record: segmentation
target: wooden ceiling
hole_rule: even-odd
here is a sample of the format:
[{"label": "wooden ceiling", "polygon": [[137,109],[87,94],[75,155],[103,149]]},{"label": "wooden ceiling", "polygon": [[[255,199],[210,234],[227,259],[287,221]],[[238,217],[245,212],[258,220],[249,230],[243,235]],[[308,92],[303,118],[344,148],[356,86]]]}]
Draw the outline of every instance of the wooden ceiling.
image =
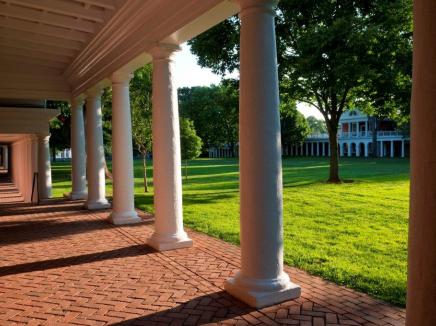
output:
[{"label": "wooden ceiling", "polygon": [[0,0],[0,65],[5,67],[21,65],[46,68],[62,73],[71,63],[77,55],[88,43],[99,30],[110,18],[117,9],[116,0]]}]

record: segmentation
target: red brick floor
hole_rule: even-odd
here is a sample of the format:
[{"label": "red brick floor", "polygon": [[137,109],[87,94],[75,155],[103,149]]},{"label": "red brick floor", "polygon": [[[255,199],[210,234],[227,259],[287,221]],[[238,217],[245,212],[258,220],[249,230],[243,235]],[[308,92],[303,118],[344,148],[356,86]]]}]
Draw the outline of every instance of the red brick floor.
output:
[{"label": "red brick floor", "polygon": [[[138,225],[117,227],[105,222],[108,212],[93,213],[82,209],[83,202],[50,201],[38,206],[30,206],[18,202],[20,197],[9,185],[1,184],[0,192],[0,325],[30,324],[29,325],[198,325],[217,323],[237,325],[278,325],[404,325],[405,311],[352,290],[341,287],[291,267],[286,268],[293,281],[303,287],[302,298],[259,310],[253,309],[233,298],[223,291],[223,282],[238,269],[240,250],[235,246],[193,231],[188,232],[195,243],[193,248],[159,253],[143,244],[152,231],[153,220],[151,216],[143,215],[144,222]],[[11,200],[16,200],[11,204],[6,204]]]}]

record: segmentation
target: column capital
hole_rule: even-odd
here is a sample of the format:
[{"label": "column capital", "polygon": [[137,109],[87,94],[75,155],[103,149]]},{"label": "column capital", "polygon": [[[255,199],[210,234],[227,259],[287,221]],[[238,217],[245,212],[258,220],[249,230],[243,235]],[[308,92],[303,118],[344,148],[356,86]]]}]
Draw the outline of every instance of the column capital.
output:
[{"label": "column capital", "polygon": [[77,97],[70,100],[72,101],[70,101],[72,109],[74,109],[78,107],[83,108],[85,97],[81,96],[79,97]]},{"label": "column capital", "polygon": [[102,93],[103,93],[103,89],[101,87],[97,86],[94,87],[86,91],[86,99],[93,97],[101,97]]},{"label": "column capital", "polygon": [[113,73],[110,78],[113,85],[114,84],[124,84],[128,85],[130,81],[133,78],[133,74],[129,72],[119,71],[117,71]]},{"label": "column capital", "polygon": [[180,46],[175,44],[164,43],[160,43],[153,47],[150,51],[151,56],[152,54],[153,60],[170,60],[172,55],[176,52],[181,50]]},{"label": "column capital", "polygon": [[244,15],[247,10],[248,10],[253,13],[256,12],[260,13],[261,12],[267,12],[273,14],[275,14],[275,8],[280,0],[235,0],[236,2],[239,6],[241,10],[239,15]]},{"label": "column capital", "polygon": [[37,134],[38,141],[41,142],[45,143],[49,143],[50,135],[51,134],[47,134],[41,133],[43,134]]}]

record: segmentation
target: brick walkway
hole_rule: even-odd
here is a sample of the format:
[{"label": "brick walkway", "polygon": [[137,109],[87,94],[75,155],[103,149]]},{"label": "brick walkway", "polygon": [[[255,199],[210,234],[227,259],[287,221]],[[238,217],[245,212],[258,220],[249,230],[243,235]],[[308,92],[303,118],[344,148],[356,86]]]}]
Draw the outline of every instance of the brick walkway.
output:
[{"label": "brick walkway", "polygon": [[[256,311],[223,292],[223,281],[239,268],[239,248],[196,232],[189,232],[195,244],[193,248],[159,253],[144,245],[145,239],[151,234],[153,221],[151,216],[143,215],[144,222],[133,226],[115,227],[105,221],[108,212],[92,213],[82,209],[83,202],[51,201],[37,207],[19,203],[20,197],[9,185],[0,184],[0,325],[28,324],[33,325],[195,325],[213,323],[244,325],[274,325],[279,324],[309,326],[332,325],[404,325],[405,311],[369,297],[365,295],[325,281],[294,268],[286,268],[293,281],[303,287],[302,298]],[[16,203],[5,204],[13,199]]]}]

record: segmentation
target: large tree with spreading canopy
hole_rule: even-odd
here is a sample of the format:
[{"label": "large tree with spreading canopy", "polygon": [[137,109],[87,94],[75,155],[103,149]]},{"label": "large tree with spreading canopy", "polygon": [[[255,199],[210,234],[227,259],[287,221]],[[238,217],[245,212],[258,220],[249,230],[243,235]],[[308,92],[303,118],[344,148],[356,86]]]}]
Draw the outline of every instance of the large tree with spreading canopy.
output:
[{"label": "large tree with spreading canopy", "polygon": [[[287,94],[291,100],[307,103],[317,108],[324,118],[328,132],[331,149],[329,182],[340,183],[338,148],[337,137],[339,120],[344,111],[358,107],[376,115],[393,116],[405,116],[409,105],[411,60],[411,33],[412,27],[411,0],[311,0],[307,1],[295,0],[280,1],[277,10],[277,42],[280,84],[282,94]],[[199,64],[221,74],[237,69],[239,57],[239,19],[233,17],[190,41],[192,52],[197,55]]]}]

